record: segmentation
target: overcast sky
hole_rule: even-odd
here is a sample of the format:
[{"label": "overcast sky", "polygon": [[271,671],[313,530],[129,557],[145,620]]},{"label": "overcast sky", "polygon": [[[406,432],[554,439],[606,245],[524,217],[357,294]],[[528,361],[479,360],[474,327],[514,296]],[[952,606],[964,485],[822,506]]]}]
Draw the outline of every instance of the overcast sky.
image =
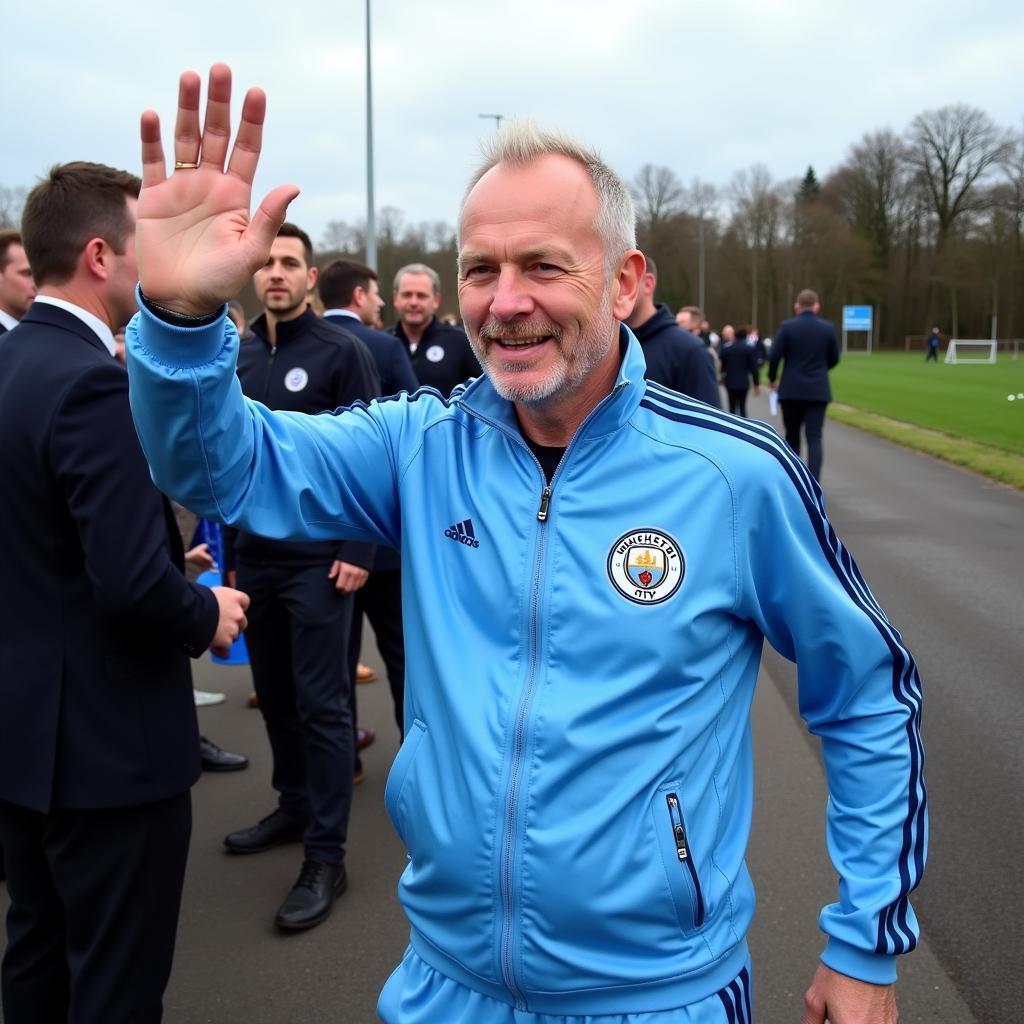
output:
[{"label": "overcast sky", "polygon": [[[377,206],[396,205],[410,222],[439,219],[454,223],[464,182],[493,123],[478,114],[528,115],[592,142],[621,174],[631,179],[645,162],[668,165],[687,183],[695,177],[723,186],[737,169],[763,161],[776,179],[800,176],[811,163],[822,179],[865,132],[889,126],[901,132],[916,113],[956,101],[979,106],[1004,126],[1020,127],[1024,108],[1024,4],[1017,0],[983,0],[953,5],[904,0],[827,3],[800,0],[634,1],[531,0],[483,5],[457,0],[372,0]],[[292,181],[304,190],[289,214],[318,241],[329,219],[357,220],[365,215],[365,127],[364,0],[316,0],[268,5],[234,0],[179,0],[166,4],[57,0],[56,4],[7,3],[3,18],[0,185],[30,185],[52,163],[85,158],[138,169],[138,113],[150,105],[158,110],[170,139],[179,71],[225,60],[235,71],[236,96],[252,84],[267,89],[269,108],[257,196],[280,182]]]}]

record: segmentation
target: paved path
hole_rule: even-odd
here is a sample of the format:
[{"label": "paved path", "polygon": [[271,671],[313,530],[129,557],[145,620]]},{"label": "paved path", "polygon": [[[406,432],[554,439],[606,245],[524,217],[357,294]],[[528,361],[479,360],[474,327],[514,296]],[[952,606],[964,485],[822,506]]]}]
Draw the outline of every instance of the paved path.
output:
[{"label": "paved path", "polygon": [[[919,659],[926,684],[926,733],[933,826],[932,862],[917,901],[927,939],[902,968],[900,992],[902,1024],[1013,1021],[1022,1002],[1017,933],[1023,910],[1015,853],[1022,827],[1019,670],[1024,660],[1019,574],[1024,567],[1024,496],[832,423],[827,428],[824,479],[831,515],[882,603]],[[394,893],[405,855],[383,812],[383,786],[397,746],[385,683],[359,687],[363,721],[378,728],[379,742],[366,753],[367,780],[356,792],[349,854],[350,888],[327,923],[308,933],[283,937],[272,930],[273,912],[299,870],[297,846],[239,859],[221,852],[222,835],[270,811],[269,759],[260,716],[243,705],[249,687],[246,670],[199,664],[197,684],[229,692],[228,703],[199,712],[203,731],[227,747],[249,753],[254,764],[246,773],[205,776],[195,790],[195,826],[174,975],[166,998],[167,1024],[371,1024],[376,993],[404,948],[406,930]],[[794,713],[792,666],[769,653],[754,710],[759,789],[750,859],[760,897],[753,935],[759,1022],[798,1022],[801,999],[822,942],[815,923],[820,904],[833,898],[835,881],[822,842],[824,790],[815,749]]]}]

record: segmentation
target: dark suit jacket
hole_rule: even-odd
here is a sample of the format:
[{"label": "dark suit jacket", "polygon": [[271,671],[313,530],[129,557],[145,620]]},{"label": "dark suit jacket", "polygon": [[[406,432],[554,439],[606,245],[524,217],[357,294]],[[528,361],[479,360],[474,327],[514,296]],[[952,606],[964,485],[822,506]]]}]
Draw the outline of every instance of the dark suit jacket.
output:
[{"label": "dark suit jacket", "polygon": [[755,386],[759,384],[759,377],[756,352],[753,346],[749,345],[743,340],[735,340],[727,343],[723,343],[719,351],[722,381],[727,390],[748,390],[751,385],[751,378]]},{"label": "dark suit jacket", "polygon": [[832,398],[827,371],[839,363],[839,349],[834,327],[808,310],[782,323],[771,345],[768,378],[775,383],[779,361],[783,361],[784,365],[778,395],[781,400],[792,399],[829,402]]},{"label": "dark suit jacket", "polygon": [[219,609],[209,589],[188,583],[180,571],[182,547],[168,503],[153,485],[135,433],[129,407],[127,374],[91,329],[68,311],[37,302],[0,344],[0,473],[5,493],[0,514],[0,799],[38,811],[125,806],[163,799],[185,791],[199,775],[198,736],[188,657],[204,650],[216,630]]},{"label": "dark suit jacket", "polygon": [[323,317],[326,321],[353,334],[365,343],[375,361],[381,381],[381,395],[386,396],[405,391],[411,393],[418,389],[419,384],[406,349],[398,338],[391,334],[371,328],[355,317],[344,315],[330,315]]}]

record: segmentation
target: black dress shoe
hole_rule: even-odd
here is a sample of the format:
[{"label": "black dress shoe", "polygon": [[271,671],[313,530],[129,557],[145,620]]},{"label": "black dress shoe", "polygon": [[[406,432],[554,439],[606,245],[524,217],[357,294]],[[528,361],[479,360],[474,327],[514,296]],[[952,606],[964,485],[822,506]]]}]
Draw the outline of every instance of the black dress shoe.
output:
[{"label": "black dress shoe", "polygon": [[224,844],[231,852],[242,854],[259,852],[285,843],[301,841],[305,826],[305,822],[290,816],[278,809],[251,827],[228,834],[224,840]]},{"label": "black dress shoe", "polygon": [[201,735],[199,740],[202,768],[207,771],[232,771],[241,770],[248,767],[249,761],[247,756],[226,751]]},{"label": "black dress shoe", "polygon": [[304,930],[315,926],[327,918],[336,897],[342,894],[347,888],[347,878],[344,863],[335,865],[307,859],[303,864],[297,881],[276,914],[275,922],[278,927],[285,930]]}]

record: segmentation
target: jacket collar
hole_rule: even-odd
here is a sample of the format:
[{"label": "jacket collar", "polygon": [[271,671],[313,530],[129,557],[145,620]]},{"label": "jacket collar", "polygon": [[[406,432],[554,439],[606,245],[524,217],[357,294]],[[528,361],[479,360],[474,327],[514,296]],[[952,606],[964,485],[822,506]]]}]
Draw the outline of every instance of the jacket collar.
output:
[{"label": "jacket collar", "polygon": [[103,341],[92,328],[72,312],[51,303],[34,301],[25,315],[19,323],[25,325],[32,323],[63,329],[78,336],[108,356],[113,357]]},{"label": "jacket collar", "polygon": [[635,329],[636,336],[642,344],[648,341],[657,334],[666,329],[676,328],[681,331],[669,307],[665,304],[658,304],[654,314],[646,321]]},{"label": "jacket collar", "polygon": [[[316,323],[319,319],[308,304],[305,310],[299,317],[278,322],[276,329],[276,347],[285,344],[308,332]],[[270,345],[267,329],[267,314],[263,313],[251,322],[250,332],[266,345]]]},{"label": "jacket collar", "polygon": [[[646,365],[640,344],[626,325],[619,323],[619,344],[622,358],[614,389],[596,408],[584,422],[586,435],[592,437],[613,432],[628,422],[637,409],[644,394]],[[521,433],[513,404],[500,396],[486,374],[473,380],[454,401],[469,412],[517,434]]]}]

